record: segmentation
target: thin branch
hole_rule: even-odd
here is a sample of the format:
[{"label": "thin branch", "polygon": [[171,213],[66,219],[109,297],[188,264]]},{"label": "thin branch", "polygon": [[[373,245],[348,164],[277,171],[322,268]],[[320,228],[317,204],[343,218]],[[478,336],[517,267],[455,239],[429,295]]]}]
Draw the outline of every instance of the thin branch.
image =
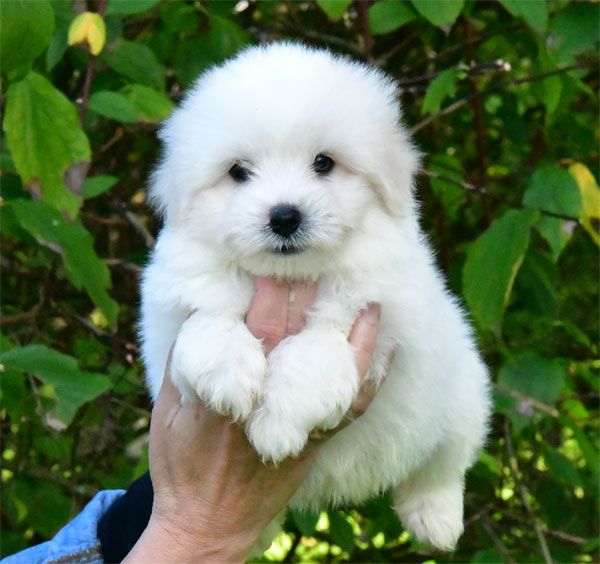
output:
[{"label": "thin branch", "polygon": [[16,324],[36,318],[38,314],[40,308],[38,304],[28,311],[9,315],[0,315],[0,326],[7,326]]},{"label": "thin branch", "polygon": [[434,171],[424,169],[419,172],[424,176],[432,178],[436,178],[456,185],[461,187],[466,190],[488,196],[496,197],[490,194],[489,194],[486,188],[481,186],[476,185],[463,180],[440,174]]},{"label": "thin branch", "polygon": [[[483,117],[481,109],[481,101],[478,95],[477,78],[469,71],[468,78],[472,96],[470,103],[473,111],[474,117],[476,143],[479,171],[479,176],[478,180],[480,183],[485,181],[486,175],[485,136]],[[470,67],[476,66],[475,59],[475,50],[472,42],[470,42],[467,47],[468,54],[470,62]],[[472,24],[469,16],[464,17],[467,38],[471,38],[473,34]],[[486,214],[489,222],[489,208],[485,207]]]},{"label": "thin branch", "polygon": [[[96,56],[91,54],[87,64],[86,73],[81,98],[79,115],[81,124],[83,125],[87,109],[90,93],[95,71],[95,66]],[[108,1],[109,0],[100,0],[97,12],[102,18],[106,10]]]},{"label": "thin branch", "polygon": [[[456,52],[462,53],[465,47],[471,43],[475,44],[486,39],[499,35],[501,36],[517,30],[519,28],[525,25],[515,18],[512,22],[505,26],[486,31],[478,35],[459,42],[453,43],[452,45],[438,53],[433,52],[429,58],[429,62],[435,62],[445,58],[449,55]],[[407,70],[411,70],[416,67],[416,64],[412,64]]]},{"label": "thin branch", "polygon": [[520,401],[528,404],[532,407],[555,418],[560,415],[557,409],[552,406],[539,401],[532,397],[517,391],[505,387],[499,384],[495,384],[495,389]]},{"label": "thin branch", "polygon": [[[334,35],[323,33],[309,29],[289,26],[285,29],[274,29],[258,26],[252,26],[247,29],[254,37],[260,40],[264,40],[264,34],[275,36],[279,38],[287,34],[291,34],[301,36],[306,39],[314,41],[318,41],[329,45],[336,46],[349,52],[358,57],[363,57],[363,50],[359,44],[341,38]],[[173,97],[171,93],[169,97]]]},{"label": "thin branch", "polygon": [[419,122],[411,128],[411,133],[414,134],[428,126],[431,123],[442,117],[451,113],[461,108],[465,105],[470,102],[472,96],[466,97],[468,98],[461,99],[446,107],[436,114],[427,117]]},{"label": "thin branch", "polygon": [[139,217],[133,212],[126,208],[126,206],[120,202],[114,204],[114,208],[136,231],[139,235],[147,249],[150,250],[154,247],[155,242],[154,238],[150,232],[145,226]]},{"label": "thin branch", "polygon": [[496,533],[493,527],[493,525],[487,513],[484,514],[481,519],[482,526],[496,547],[498,551],[504,558],[508,562],[512,564],[516,561],[511,557],[510,552],[506,545],[502,541]]},{"label": "thin branch", "polygon": [[[473,192],[501,201],[501,198],[496,195],[489,192],[486,187],[476,185],[463,180],[440,174],[434,171],[424,169],[420,171],[421,175],[433,178],[437,178],[461,187],[466,190]],[[565,214],[561,214],[544,210],[538,210],[541,214],[551,217],[553,217],[567,221],[574,221],[578,223],[579,219]]]},{"label": "thin branch", "polygon": [[508,419],[504,420],[504,433],[509,461],[509,465],[514,482],[521,498],[523,504],[529,516],[538,540],[543,557],[546,564],[553,564],[553,561],[542,526],[536,515],[532,506],[529,500],[529,491],[520,478],[520,472],[510,432],[510,424]]},{"label": "thin branch", "polygon": [[581,537],[569,534],[562,531],[544,528],[545,532],[550,535],[560,539],[574,544],[583,545],[587,543],[588,539]]},{"label": "thin branch", "polygon": [[[546,534],[573,544],[582,545],[586,544],[589,539],[570,534],[563,531],[550,529],[546,527],[543,527],[544,533]],[[527,524],[530,522],[528,520],[523,518],[520,516],[513,513],[508,513],[504,511],[505,516],[509,518],[518,522]],[[502,511],[502,509],[498,508],[498,511]]]},{"label": "thin branch", "polygon": [[100,153],[104,153],[116,143],[123,138],[124,134],[124,129],[122,126],[118,126],[114,133],[108,141],[102,145],[100,149]]},{"label": "thin branch", "polygon": [[106,266],[113,267],[122,268],[135,274],[140,275],[142,271],[142,266],[120,259],[113,258],[115,259],[110,258],[105,260]]},{"label": "thin branch", "polygon": [[[478,63],[471,61],[471,65],[459,65],[455,68],[460,71],[464,71],[474,75],[484,75],[489,73],[502,72],[508,72],[510,69],[510,63],[502,59],[497,59],[493,61]],[[411,85],[426,82],[430,82],[444,72],[447,69],[443,69],[417,76],[401,78],[397,81],[400,86]]]},{"label": "thin branch", "polygon": [[383,66],[393,57],[401,51],[415,39],[415,38],[419,36],[415,33],[406,36],[403,40],[399,42],[393,47],[388,51],[380,56],[375,60],[375,64],[379,66]]},{"label": "thin branch", "polygon": [[574,70],[593,67],[597,67],[597,61],[584,61],[584,62],[573,64],[542,73],[518,79],[513,79],[508,83],[511,85],[517,85],[544,79],[551,76]]},{"label": "thin branch", "polygon": [[370,29],[368,16],[368,12],[371,2],[368,0],[355,0],[354,4],[358,18],[358,22],[360,27],[360,31],[363,41],[363,56],[365,60],[371,62],[372,60],[372,54],[374,42]]},{"label": "thin branch", "polygon": [[87,66],[83,89],[81,98],[79,114],[80,122],[83,126],[83,124],[87,110],[90,93],[92,83],[94,74],[93,56],[91,56]]},{"label": "thin branch", "polygon": [[[542,80],[548,77],[573,70],[594,67],[598,64],[593,61],[587,61],[559,68],[547,72],[518,79],[513,79],[505,81],[498,85],[478,93],[479,98],[501,91],[506,87]],[[461,108],[472,100],[474,96],[472,95],[456,101],[443,109],[435,115],[429,116],[416,124],[410,131],[413,135],[441,117],[445,116]]]}]

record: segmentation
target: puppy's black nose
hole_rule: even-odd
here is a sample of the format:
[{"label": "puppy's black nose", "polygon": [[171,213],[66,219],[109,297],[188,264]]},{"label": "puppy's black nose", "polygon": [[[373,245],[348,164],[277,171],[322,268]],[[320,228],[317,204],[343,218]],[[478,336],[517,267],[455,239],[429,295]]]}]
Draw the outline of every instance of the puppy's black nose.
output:
[{"label": "puppy's black nose", "polygon": [[270,212],[270,220],[269,224],[271,229],[274,233],[283,237],[290,237],[298,228],[302,221],[302,216],[299,210],[294,206],[284,204],[272,208]]}]

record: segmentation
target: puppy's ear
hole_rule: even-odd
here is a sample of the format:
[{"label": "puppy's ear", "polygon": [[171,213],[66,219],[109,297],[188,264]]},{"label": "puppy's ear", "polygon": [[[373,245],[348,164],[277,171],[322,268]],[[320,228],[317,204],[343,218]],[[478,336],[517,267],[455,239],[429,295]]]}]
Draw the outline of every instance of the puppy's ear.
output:
[{"label": "puppy's ear", "polygon": [[179,205],[177,201],[177,192],[172,182],[172,174],[169,174],[169,165],[167,159],[163,156],[161,161],[152,173],[150,183],[149,191],[151,203],[160,215],[164,218],[171,218],[179,214]]},{"label": "puppy's ear", "polygon": [[190,196],[187,192],[186,187],[189,183],[186,174],[189,168],[188,160],[185,154],[185,145],[180,138],[176,138],[177,128],[181,128],[180,110],[176,110],[162,126],[158,133],[158,137],[162,143],[162,152],[161,159],[151,175],[149,190],[150,198],[152,205],[163,218],[170,222],[179,217],[185,210]]},{"label": "puppy's ear", "polygon": [[413,194],[415,176],[420,165],[420,154],[410,142],[402,131],[398,130],[391,136],[390,142],[380,149],[378,157],[371,167],[368,176],[373,187],[387,212],[396,216],[404,216],[411,212],[415,204]]}]

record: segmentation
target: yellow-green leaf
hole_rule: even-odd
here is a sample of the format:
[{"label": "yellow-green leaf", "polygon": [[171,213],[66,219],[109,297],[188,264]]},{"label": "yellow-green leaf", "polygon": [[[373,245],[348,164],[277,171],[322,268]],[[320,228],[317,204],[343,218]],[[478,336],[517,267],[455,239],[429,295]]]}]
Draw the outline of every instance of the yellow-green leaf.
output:
[{"label": "yellow-green leaf", "polygon": [[15,166],[25,185],[35,197],[39,197],[53,207],[75,216],[81,202],[81,192],[85,170],[91,158],[88,139],[80,126],[75,106],[44,77],[32,71],[22,80],[11,85],[7,93],[6,109],[3,126],[6,136],[7,145],[11,153]]},{"label": "yellow-green leaf", "polygon": [[582,225],[590,235],[595,242],[600,246],[600,189],[591,171],[583,163],[574,163],[569,168],[569,172],[575,179],[579,187],[582,203],[580,221]]},{"label": "yellow-green leaf", "polygon": [[71,46],[80,43],[88,43],[91,54],[98,55],[102,50],[106,41],[106,28],[103,18],[98,13],[92,12],[83,12],[74,18],[69,28],[68,35],[68,44]]}]

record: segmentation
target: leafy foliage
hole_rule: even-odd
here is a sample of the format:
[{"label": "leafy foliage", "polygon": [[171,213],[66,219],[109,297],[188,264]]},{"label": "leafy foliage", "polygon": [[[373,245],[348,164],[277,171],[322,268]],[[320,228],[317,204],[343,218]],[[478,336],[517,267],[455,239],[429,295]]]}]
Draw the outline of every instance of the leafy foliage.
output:
[{"label": "leafy foliage", "polygon": [[600,204],[598,181],[598,2],[558,0],[440,1],[293,1],[5,0],[0,11],[3,114],[2,172],[3,296],[2,339],[2,554],[7,554],[50,537],[100,488],[124,487],[146,470],[149,405],[142,382],[135,331],[140,271],[159,225],[147,206],[146,183],[157,154],[156,128],[200,72],[251,43],[288,37],[368,60],[396,76],[404,103],[405,118],[427,158],[418,185],[424,229],[429,233],[453,290],[465,299],[495,382],[495,412],[488,445],[467,480],[465,533],[454,554],[436,555],[412,540],[393,514],[388,493],[355,509],[290,514],[284,532],[263,558],[274,560],[517,562],[540,561],[592,562],[598,560],[598,259]]}]

